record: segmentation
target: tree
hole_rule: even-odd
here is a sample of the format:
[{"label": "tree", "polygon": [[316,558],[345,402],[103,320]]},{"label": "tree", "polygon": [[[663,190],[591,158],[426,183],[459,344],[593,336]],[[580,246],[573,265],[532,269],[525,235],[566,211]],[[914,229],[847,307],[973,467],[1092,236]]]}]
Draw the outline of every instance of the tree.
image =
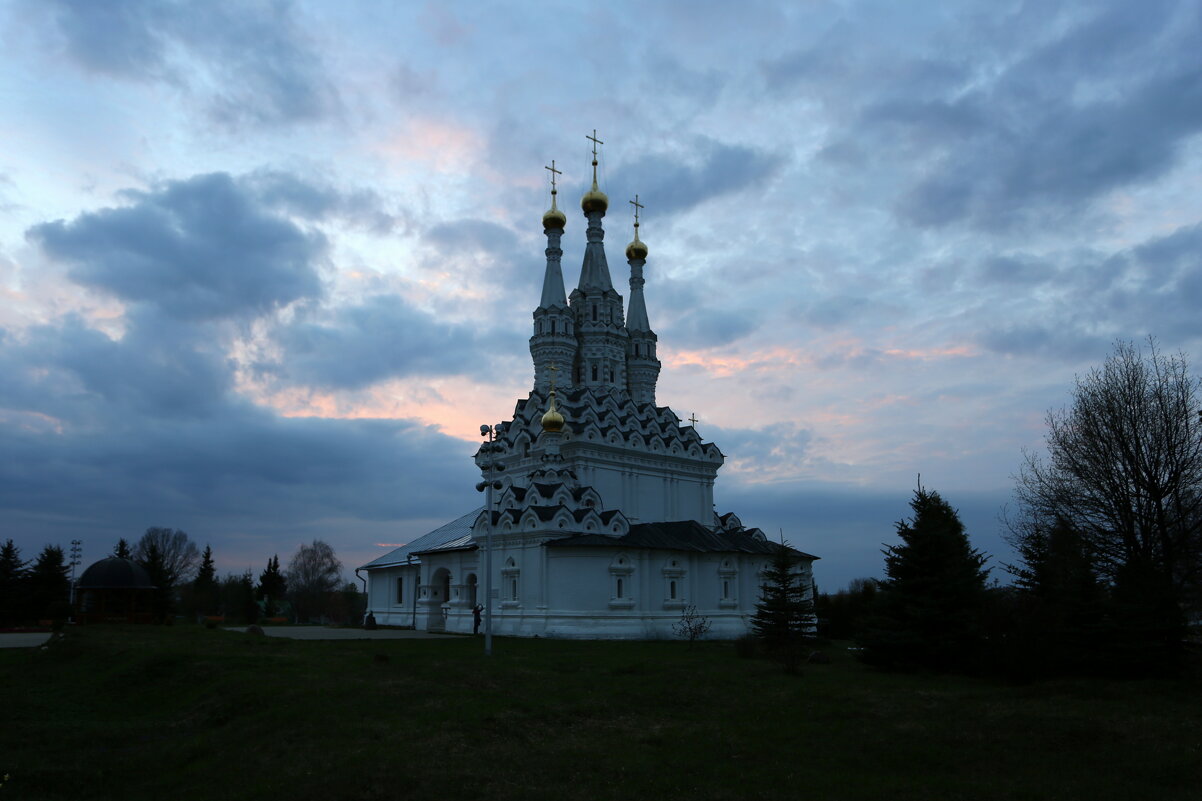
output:
[{"label": "tree", "polygon": [[215,613],[219,603],[219,585],[217,580],[210,546],[206,545],[196,577],[192,583],[192,603],[196,613],[202,615],[211,615]]},{"label": "tree", "polygon": [[301,545],[290,561],[285,577],[287,582],[289,596],[297,620],[308,620],[320,617],[326,613],[330,594],[339,588],[342,577],[342,565],[329,545],[323,541],[314,539],[311,545]]},{"label": "tree", "polygon": [[769,655],[781,661],[787,671],[796,672],[800,667],[805,641],[810,635],[814,625],[812,600],[807,595],[808,583],[798,568],[800,561],[796,551],[785,545],[782,538],[781,544],[773,546],[772,558],[765,570],[761,593],[751,624],[755,636],[762,641]]},{"label": "tree", "polygon": [[199,549],[184,531],[167,528],[152,527],[148,529],[132,550],[132,558],[138,561],[145,559],[152,545],[157,551],[170,586],[174,587],[191,580],[200,556]]},{"label": "tree", "polygon": [[879,599],[861,641],[864,661],[883,666],[899,668],[921,667],[938,670],[966,669],[973,666],[984,636],[981,621],[986,595],[987,557],[972,548],[957,512],[936,492],[918,486],[910,503],[914,516],[895,525],[902,544],[884,547],[886,579],[880,582]]},{"label": "tree", "polygon": [[30,612],[35,619],[49,618],[57,622],[65,620],[69,613],[70,584],[69,569],[61,546],[46,545],[40,553],[28,573],[27,581]]},{"label": "tree", "polygon": [[680,618],[673,626],[673,630],[676,636],[687,641],[691,647],[696,640],[704,638],[711,628],[711,622],[709,618],[701,614],[693,604],[687,604],[682,610]]},{"label": "tree", "polygon": [[11,626],[23,620],[26,604],[25,582],[27,577],[26,562],[20,558],[20,551],[12,539],[8,539],[0,549],[0,626]]},{"label": "tree", "polygon": [[132,558],[130,545],[126,539],[120,538],[114,549],[113,555],[120,558],[128,559]]},{"label": "tree", "polygon": [[220,594],[221,599],[220,608],[221,614],[226,618],[226,622],[240,622],[246,625],[254,624],[258,620],[259,609],[254,597],[254,583],[251,571],[247,569],[243,574],[229,574],[221,581]]},{"label": "tree", "polygon": [[846,589],[830,594],[815,594],[815,610],[818,620],[819,635],[833,639],[851,639],[859,634],[876,601],[878,586],[876,580],[871,578],[859,578],[851,581]]},{"label": "tree", "polygon": [[276,605],[286,597],[287,591],[287,582],[280,570],[278,553],[268,560],[266,569],[260,574],[258,586],[256,590],[256,598],[264,602],[264,612],[266,617],[275,617]]},{"label": "tree", "polygon": [[1038,552],[1040,532],[1049,530],[1059,519],[1072,527],[1093,570],[1117,600],[1124,599],[1133,617],[1142,617],[1163,643],[1180,643],[1185,609],[1199,606],[1199,586],[1202,581],[1202,420],[1198,417],[1200,382],[1190,377],[1185,355],[1165,356],[1149,338],[1146,351],[1129,342],[1118,342],[1104,364],[1076,380],[1071,407],[1047,413],[1046,458],[1027,453],[1016,482],[1016,498],[1022,510],[1018,523],[1010,525],[1009,540],[1022,555]]},{"label": "tree", "polygon": [[131,557],[146,570],[149,577],[156,588],[155,597],[156,614],[162,620],[167,620],[173,611],[176,588],[190,581],[200,555],[198,549],[185,532],[168,528],[153,527],[148,529],[132,549]]}]

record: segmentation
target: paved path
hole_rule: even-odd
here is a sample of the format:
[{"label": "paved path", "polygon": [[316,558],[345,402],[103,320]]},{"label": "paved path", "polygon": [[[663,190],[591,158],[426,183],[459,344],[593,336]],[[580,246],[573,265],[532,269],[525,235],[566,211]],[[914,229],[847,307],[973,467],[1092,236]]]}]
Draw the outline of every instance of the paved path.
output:
[{"label": "paved path", "polygon": [[0,648],[11,648],[34,647],[39,646],[48,641],[52,635],[50,632],[23,632],[7,633],[0,633]]},{"label": "paved path", "polygon": [[[282,627],[266,626],[262,629],[267,636],[306,640],[384,640],[407,639],[451,639],[461,635],[452,635],[410,630],[384,629],[369,630],[352,628],[334,628],[322,626],[286,626]],[[245,632],[246,627],[225,627],[226,631]]]}]

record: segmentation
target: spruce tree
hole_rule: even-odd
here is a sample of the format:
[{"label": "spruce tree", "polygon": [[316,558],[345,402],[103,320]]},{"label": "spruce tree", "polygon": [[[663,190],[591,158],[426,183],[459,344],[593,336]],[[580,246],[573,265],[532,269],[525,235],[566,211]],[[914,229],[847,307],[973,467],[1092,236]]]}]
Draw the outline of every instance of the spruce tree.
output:
[{"label": "spruce tree", "polygon": [[795,551],[784,544],[774,546],[772,558],[764,573],[764,582],[761,586],[761,599],[756,605],[756,612],[751,621],[753,632],[763,643],[769,655],[781,661],[787,671],[794,672],[798,669],[803,653],[805,639],[810,636],[814,625],[812,600],[807,596],[807,586],[798,570],[799,559]]},{"label": "spruce tree", "polygon": [[218,604],[219,588],[215,573],[215,569],[210,546],[206,545],[197,575],[193,582],[193,596],[196,612],[201,615],[214,615]]},{"label": "spruce tree", "polygon": [[280,602],[284,599],[287,589],[287,583],[280,569],[278,554],[268,561],[266,569],[260,574],[259,585],[256,590],[256,598],[265,602],[264,613],[266,617],[274,617]]},{"label": "spruce tree", "polygon": [[936,670],[964,670],[975,666],[984,635],[982,619],[986,596],[987,557],[972,548],[958,514],[938,493],[919,486],[910,504],[914,516],[895,525],[902,544],[884,547],[886,580],[882,581],[875,613],[862,639],[863,658],[870,663],[897,668],[924,668]]},{"label": "spruce tree", "polygon": [[120,538],[114,549],[113,555],[118,558],[129,559],[131,558],[131,547],[126,539]]},{"label": "spruce tree", "polygon": [[61,546],[47,545],[43,549],[28,572],[27,583],[31,615],[36,619],[50,619],[56,622],[65,621],[69,613],[70,584],[69,568]]},{"label": "spruce tree", "polygon": [[25,580],[27,575],[26,562],[20,558],[20,551],[12,539],[8,539],[0,549],[0,627],[12,626],[23,620],[26,603]]}]

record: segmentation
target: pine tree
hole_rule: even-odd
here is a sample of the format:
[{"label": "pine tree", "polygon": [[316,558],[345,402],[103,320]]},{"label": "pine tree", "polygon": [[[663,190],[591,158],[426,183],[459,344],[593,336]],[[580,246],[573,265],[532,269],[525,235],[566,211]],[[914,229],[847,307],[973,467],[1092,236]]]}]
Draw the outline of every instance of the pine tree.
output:
[{"label": "pine tree", "polygon": [[214,565],[210,546],[206,545],[198,573],[192,584],[193,596],[193,602],[197,613],[201,615],[211,615],[215,613],[219,598],[219,586],[216,578]]},{"label": "pine tree", "polygon": [[266,617],[274,617],[277,609],[277,604],[284,599],[287,591],[287,582],[280,569],[278,554],[268,561],[266,569],[260,574],[259,585],[256,590],[255,598],[265,602],[264,612]]},{"label": "pine tree", "polygon": [[26,562],[20,558],[20,551],[12,539],[8,539],[0,549],[0,627],[12,626],[23,620],[26,605],[25,582],[27,574]]},{"label": "pine tree", "polygon": [[120,538],[114,549],[113,555],[120,558],[129,559],[131,558],[131,547],[126,539]]},{"label": "pine tree", "polygon": [[70,584],[69,569],[63,550],[60,546],[46,545],[28,572],[27,584],[29,601],[31,605],[30,612],[35,619],[51,619],[57,622],[65,621],[69,613]]},{"label": "pine tree", "polygon": [[983,638],[982,617],[986,596],[987,557],[972,548],[957,512],[936,492],[919,486],[911,500],[912,520],[897,522],[897,533],[903,543],[884,548],[886,580],[882,581],[876,611],[862,639],[863,658],[870,663],[897,668],[922,667],[937,670],[956,670],[974,667]]},{"label": "pine tree", "polygon": [[763,643],[769,655],[781,661],[787,671],[794,672],[799,668],[806,638],[810,636],[814,625],[812,600],[807,596],[807,585],[798,569],[799,559],[795,551],[784,544],[782,537],[782,542],[774,547],[772,559],[764,573],[764,582],[761,586],[761,599],[756,605],[756,612],[751,621],[753,632]]}]

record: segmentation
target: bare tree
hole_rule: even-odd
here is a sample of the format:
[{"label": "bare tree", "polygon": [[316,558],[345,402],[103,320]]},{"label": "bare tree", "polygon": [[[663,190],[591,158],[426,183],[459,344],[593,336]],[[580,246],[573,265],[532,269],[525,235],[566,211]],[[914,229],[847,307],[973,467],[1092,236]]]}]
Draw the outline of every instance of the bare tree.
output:
[{"label": "bare tree", "polygon": [[184,531],[167,528],[151,527],[141,537],[131,551],[132,558],[141,563],[152,561],[161,565],[162,574],[160,578],[169,587],[174,587],[192,580],[200,557],[199,549]]},{"label": "bare tree", "polygon": [[1202,564],[1202,422],[1199,418],[1199,383],[1190,377],[1184,354],[1165,356],[1149,338],[1146,351],[1129,342],[1118,342],[1107,361],[1076,381],[1071,408],[1050,411],[1047,416],[1046,459],[1028,452],[1017,479],[1016,496],[1022,510],[1010,524],[1010,542],[1020,550],[1039,532],[1062,520],[1078,533],[1098,575],[1120,591],[1125,581],[1133,582],[1141,593],[1157,584],[1178,606],[1197,590]]},{"label": "bare tree", "polygon": [[311,619],[325,614],[331,594],[342,585],[342,565],[331,546],[320,540],[314,540],[311,545],[301,545],[290,561],[285,575],[288,593],[297,619]]}]

